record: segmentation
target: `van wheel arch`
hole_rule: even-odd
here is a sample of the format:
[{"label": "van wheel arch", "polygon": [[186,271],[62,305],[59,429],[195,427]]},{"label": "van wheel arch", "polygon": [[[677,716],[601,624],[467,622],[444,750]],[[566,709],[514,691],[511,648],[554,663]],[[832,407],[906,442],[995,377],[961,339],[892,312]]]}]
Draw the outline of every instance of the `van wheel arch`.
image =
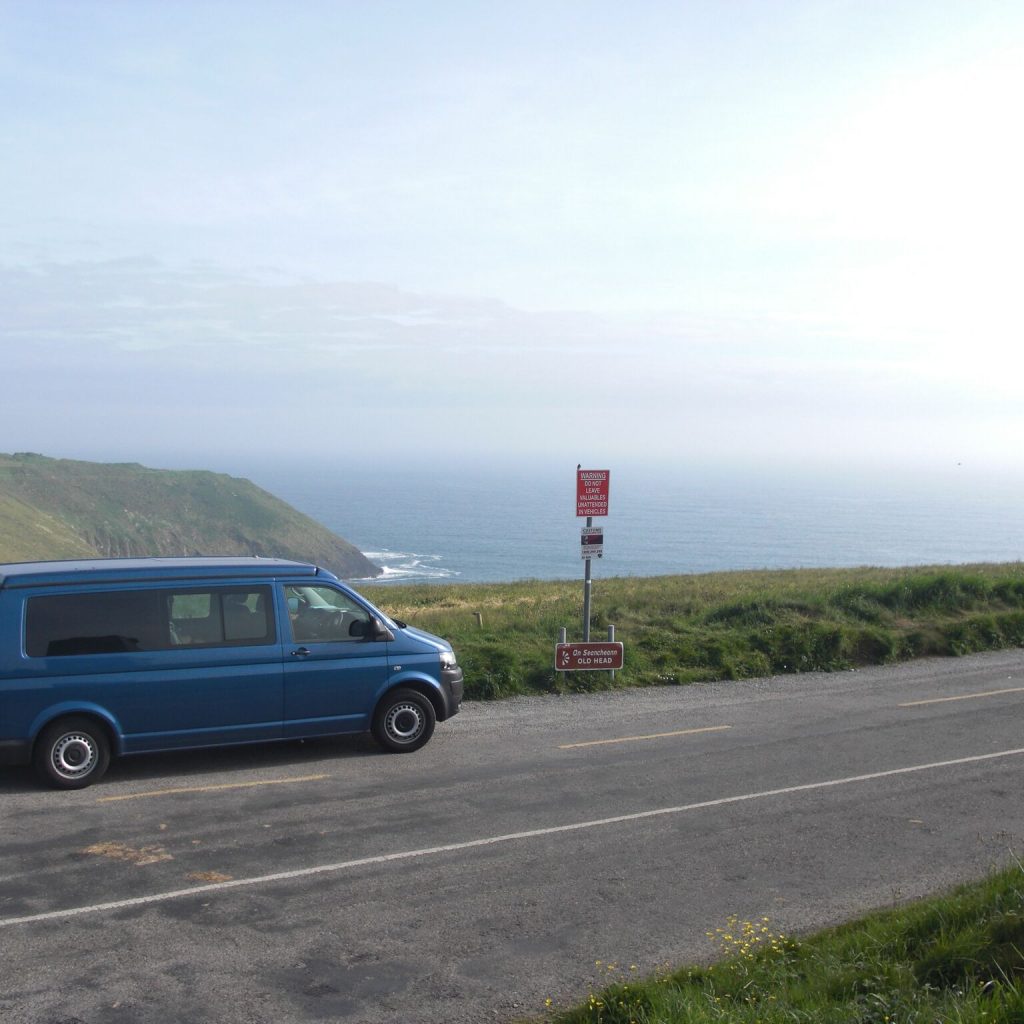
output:
[{"label": "van wheel arch", "polygon": [[33,748],[32,762],[37,774],[52,787],[63,789],[81,789],[100,779],[108,768],[114,747],[113,735],[107,723],[97,716],[86,713],[74,713],[59,716],[48,723],[38,732]]},{"label": "van wheel arch", "polygon": [[443,698],[436,688],[425,682],[417,679],[409,679],[395,685],[381,697],[382,702],[390,694],[399,688],[413,691],[428,699],[433,708],[436,721],[441,722],[447,719],[446,708]]}]

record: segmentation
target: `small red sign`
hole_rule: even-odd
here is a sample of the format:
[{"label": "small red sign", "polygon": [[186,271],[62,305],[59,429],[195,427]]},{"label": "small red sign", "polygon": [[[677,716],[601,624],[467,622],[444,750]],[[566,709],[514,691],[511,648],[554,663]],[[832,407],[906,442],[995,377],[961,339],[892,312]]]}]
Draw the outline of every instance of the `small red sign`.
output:
[{"label": "small red sign", "polygon": [[557,671],[617,670],[623,667],[624,647],[622,642],[588,642],[584,643],[574,643],[556,644],[556,663],[555,667]]},{"label": "small red sign", "polygon": [[576,517],[604,517],[608,515],[610,470],[590,470],[577,468]]}]

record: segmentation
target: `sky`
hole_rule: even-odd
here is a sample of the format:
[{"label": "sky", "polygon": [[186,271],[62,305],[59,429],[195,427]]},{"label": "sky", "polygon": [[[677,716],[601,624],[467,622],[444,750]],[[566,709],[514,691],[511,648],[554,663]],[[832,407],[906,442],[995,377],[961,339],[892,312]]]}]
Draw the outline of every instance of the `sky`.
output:
[{"label": "sky", "polygon": [[1017,0],[518,0],[513,4],[448,0],[174,0],[0,0],[0,451],[219,469],[256,458],[554,460],[614,466],[635,460],[689,464],[1021,469],[1024,240],[1024,6]]}]

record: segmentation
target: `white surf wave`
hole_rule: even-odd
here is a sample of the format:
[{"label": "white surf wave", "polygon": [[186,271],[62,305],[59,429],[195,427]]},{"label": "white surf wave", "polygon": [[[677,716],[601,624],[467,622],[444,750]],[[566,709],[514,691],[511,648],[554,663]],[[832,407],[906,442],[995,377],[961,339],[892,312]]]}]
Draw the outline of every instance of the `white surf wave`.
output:
[{"label": "white surf wave", "polygon": [[373,580],[380,583],[395,582],[434,581],[457,578],[461,573],[441,565],[442,556],[384,550],[375,552],[367,551],[362,552],[368,559],[382,568],[382,574]]}]

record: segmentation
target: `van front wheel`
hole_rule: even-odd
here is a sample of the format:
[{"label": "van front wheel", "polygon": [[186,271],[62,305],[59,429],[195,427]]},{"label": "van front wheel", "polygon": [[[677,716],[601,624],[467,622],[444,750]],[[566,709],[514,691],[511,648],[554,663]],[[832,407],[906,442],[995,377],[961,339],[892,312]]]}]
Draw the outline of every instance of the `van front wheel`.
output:
[{"label": "van front wheel", "polygon": [[106,772],[110,759],[110,743],[104,731],[95,721],[87,718],[67,717],[50,724],[41,734],[35,746],[34,761],[36,771],[52,786],[62,789],[81,789],[96,781]]},{"label": "van front wheel", "polygon": [[433,733],[436,717],[434,709],[429,699],[416,691],[405,689],[398,689],[386,695],[375,712],[372,729],[374,737],[381,746],[392,752],[411,752],[419,749],[427,743]]}]

